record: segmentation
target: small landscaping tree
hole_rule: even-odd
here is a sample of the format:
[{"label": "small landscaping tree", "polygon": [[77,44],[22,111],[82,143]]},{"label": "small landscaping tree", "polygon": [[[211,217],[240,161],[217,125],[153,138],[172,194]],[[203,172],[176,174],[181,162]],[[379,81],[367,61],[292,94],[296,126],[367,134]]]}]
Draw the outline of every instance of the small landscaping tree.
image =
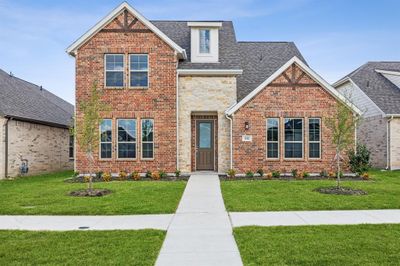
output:
[{"label": "small landscaping tree", "polygon": [[332,142],[336,149],[336,152],[334,160],[336,164],[337,172],[336,171],[337,183],[337,188],[340,189],[341,185],[340,181],[341,165],[344,151],[349,150],[349,147],[354,144],[354,136],[353,134],[358,123],[360,118],[352,113],[352,112],[346,105],[339,103],[337,104],[336,113],[331,117],[327,118],[327,127],[331,130],[332,138]]},{"label": "small landscaping tree", "polygon": [[73,133],[76,137],[77,143],[81,150],[85,152],[89,165],[88,191],[89,193],[93,191],[93,179],[94,151],[96,151],[98,147],[99,137],[99,125],[102,123],[101,112],[106,112],[109,110],[109,106],[101,101],[101,96],[102,92],[97,88],[97,84],[98,83],[94,82],[91,90],[91,94],[85,99],[78,102],[79,109],[80,113],[78,124],[74,127]]}]

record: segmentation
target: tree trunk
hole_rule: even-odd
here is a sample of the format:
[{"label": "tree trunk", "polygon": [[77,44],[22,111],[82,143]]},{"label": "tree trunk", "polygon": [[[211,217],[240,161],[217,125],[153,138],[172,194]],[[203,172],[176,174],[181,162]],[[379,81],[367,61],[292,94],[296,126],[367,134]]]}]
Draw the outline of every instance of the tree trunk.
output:
[{"label": "tree trunk", "polygon": [[89,176],[88,189],[91,193],[93,190],[93,177],[92,173],[93,163],[94,159],[92,154],[93,153],[89,152],[87,158],[88,156],[89,162]]},{"label": "tree trunk", "polygon": [[341,173],[340,164],[340,152],[338,148],[337,151],[337,155],[336,153],[337,161],[337,188],[340,188],[340,171]]}]

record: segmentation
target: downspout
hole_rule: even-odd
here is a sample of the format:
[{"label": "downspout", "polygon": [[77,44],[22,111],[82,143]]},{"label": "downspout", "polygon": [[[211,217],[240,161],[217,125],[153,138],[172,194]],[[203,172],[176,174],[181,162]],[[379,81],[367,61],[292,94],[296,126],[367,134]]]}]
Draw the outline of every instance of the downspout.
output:
[{"label": "downspout", "polygon": [[233,122],[231,117],[227,114],[225,114],[225,116],[230,122],[230,169],[233,169],[233,138],[232,134],[233,130]]},{"label": "downspout", "polygon": [[176,169],[179,170],[179,78],[178,69],[179,59],[177,59],[176,66]]},{"label": "downspout", "polygon": [[4,173],[4,177],[7,178],[8,176],[8,151],[9,147],[8,146],[9,126],[8,124],[11,119],[12,118],[7,118],[5,124],[4,123],[5,131],[5,160]]},{"label": "downspout", "polygon": [[390,168],[390,160],[391,155],[390,152],[391,154],[390,147],[390,141],[389,137],[390,125],[391,120],[393,120],[393,115],[389,117],[387,123],[387,134],[386,132],[387,138],[387,144],[386,142],[387,148],[387,162],[386,169],[389,170]]}]

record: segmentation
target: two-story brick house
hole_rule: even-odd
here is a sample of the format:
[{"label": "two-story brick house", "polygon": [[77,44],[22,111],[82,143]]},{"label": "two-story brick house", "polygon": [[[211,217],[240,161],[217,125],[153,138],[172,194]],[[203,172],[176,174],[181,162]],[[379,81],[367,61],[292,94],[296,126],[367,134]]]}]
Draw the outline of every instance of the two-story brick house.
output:
[{"label": "two-story brick house", "polygon": [[[345,98],[338,93],[309,67],[293,42],[237,42],[232,22],[228,21],[149,21],[125,1],[70,46],[66,51],[76,59],[76,101],[86,98],[95,80],[104,93],[102,99],[113,107],[100,126],[99,152],[96,156],[96,166],[99,170],[112,172],[137,170],[142,172],[162,169],[170,173],[178,169],[185,172],[205,170],[223,172],[231,168],[243,172],[260,168],[282,170],[295,168],[315,172],[330,169],[334,153],[330,133],[324,124],[324,118],[335,114],[337,102],[347,104]],[[87,172],[86,158],[77,145],[76,169],[81,172]],[[82,116],[77,103],[77,127]]]}]

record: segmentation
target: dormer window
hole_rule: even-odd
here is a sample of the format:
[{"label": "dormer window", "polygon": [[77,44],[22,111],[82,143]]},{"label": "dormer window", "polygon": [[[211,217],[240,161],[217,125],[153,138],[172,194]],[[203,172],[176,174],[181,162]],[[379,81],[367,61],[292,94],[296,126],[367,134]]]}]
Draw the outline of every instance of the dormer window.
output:
[{"label": "dormer window", "polygon": [[200,29],[199,32],[200,36],[199,37],[200,53],[203,54],[209,54],[210,52],[210,29]]},{"label": "dormer window", "polygon": [[196,63],[219,63],[219,31],[222,26],[222,22],[188,22],[188,25],[191,29],[191,62]]}]

